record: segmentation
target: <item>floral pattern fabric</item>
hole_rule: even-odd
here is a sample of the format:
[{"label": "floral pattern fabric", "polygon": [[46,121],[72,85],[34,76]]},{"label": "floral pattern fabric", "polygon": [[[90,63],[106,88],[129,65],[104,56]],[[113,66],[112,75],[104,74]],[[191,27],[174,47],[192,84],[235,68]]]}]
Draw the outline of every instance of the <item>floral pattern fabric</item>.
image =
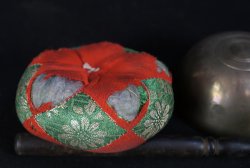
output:
[{"label": "floral pattern fabric", "polygon": [[37,69],[41,66],[39,65],[32,65],[34,66],[29,66],[25,71],[19,83],[17,91],[16,100],[16,106],[17,114],[19,119],[22,123],[27,119],[32,116],[32,114],[29,108],[27,101],[26,93],[28,84],[29,84],[30,80],[32,77],[37,71]]},{"label": "floral pattern fabric", "polygon": [[135,133],[141,137],[146,140],[152,137],[162,129],[167,123],[172,114],[174,102],[173,97],[173,93],[171,85],[165,81],[161,79],[149,79],[143,81],[149,91],[149,106],[147,112],[145,116],[134,129],[133,129]]},{"label": "floral pattern fabric", "polygon": [[107,137],[107,132],[103,131],[104,130],[99,130],[99,123],[97,122],[93,122],[91,125],[89,119],[85,117],[82,117],[80,122],[79,122],[76,120],[72,120],[70,121],[70,125],[63,125],[62,127],[62,131],[63,129],[64,133],[58,135],[59,139],[61,139],[65,141],[68,141],[70,145],[74,147],[78,147],[81,149],[95,148],[99,145],[105,144],[104,143],[104,139],[106,135]]},{"label": "floral pattern fabric", "polygon": [[[96,149],[104,146],[123,135],[126,131],[120,127],[116,125],[114,121],[104,112],[102,111],[90,97],[82,93],[79,93],[68,101],[61,105],[55,108],[44,113],[42,113],[36,116],[36,119],[46,132],[53,137],[64,144],[77,149],[88,150]],[[57,111],[61,111],[58,114]]]}]

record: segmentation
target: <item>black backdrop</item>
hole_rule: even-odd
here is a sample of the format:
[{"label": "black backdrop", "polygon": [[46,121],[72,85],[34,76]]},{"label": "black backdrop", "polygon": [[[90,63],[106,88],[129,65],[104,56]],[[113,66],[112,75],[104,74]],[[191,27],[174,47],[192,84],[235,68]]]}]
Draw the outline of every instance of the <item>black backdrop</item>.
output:
[{"label": "black backdrop", "polygon": [[[15,155],[13,147],[14,138],[16,133],[24,131],[16,116],[14,101],[18,81],[22,73],[27,65],[33,57],[43,50],[48,48],[69,47],[105,40],[121,43],[122,45],[139,50],[143,50],[153,54],[168,65],[173,74],[176,97],[176,108],[175,113],[178,113],[178,108],[181,104],[178,101],[178,95],[181,95],[176,88],[178,85],[178,74],[179,64],[183,57],[191,46],[196,42],[210,34],[223,31],[238,30],[250,31],[250,2],[237,0],[238,1],[220,0],[222,1],[182,0],[154,0],[148,1],[130,0],[93,1],[95,0],[61,1],[16,0],[18,1],[0,1],[0,39],[1,75],[0,100],[1,104],[0,119],[0,167],[101,167],[212,167],[250,167],[250,160],[247,158],[227,158],[223,157],[195,158],[178,158],[170,157],[166,158],[160,157],[155,158],[151,157],[145,158],[139,157],[131,158],[114,158],[110,157],[104,158],[90,157],[86,158],[82,157],[21,157]],[[197,135],[202,133],[196,131],[179,119],[175,114],[168,126],[160,134],[182,134]]]}]

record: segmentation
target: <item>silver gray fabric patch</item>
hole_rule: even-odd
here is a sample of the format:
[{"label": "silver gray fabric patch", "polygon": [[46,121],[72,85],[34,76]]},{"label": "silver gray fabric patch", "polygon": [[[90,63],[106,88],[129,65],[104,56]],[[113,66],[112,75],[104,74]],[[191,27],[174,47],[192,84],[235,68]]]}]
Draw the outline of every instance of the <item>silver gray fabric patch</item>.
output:
[{"label": "silver gray fabric patch", "polygon": [[169,75],[169,72],[167,66],[162,62],[158,60],[156,60],[157,68],[157,72],[159,72],[159,73],[163,71],[167,74]]},{"label": "silver gray fabric patch", "polygon": [[140,95],[136,86],[134,85],[130,85],[124,90],[116,92],[108,98],[108,102],[107,103],[112,107],[113,107],[119,116],[128,121],[132,121],[137,115],[139,111],[140,105]]},{"label": "silver gray fabric patch", "polygon": [[69,97],[73,95],[76,91],[80,89],[83,85],[81,81],[76,81],[70,80],[66,78],[57,76],[50,77],[49,79],[44,79],[45,75],[46,74],[40,74],[35,80],[32,86],[31,96],[33,103],[36,108],[40,107],[41,105],[45,103],[52,102],[54,106],[59,104]]}]

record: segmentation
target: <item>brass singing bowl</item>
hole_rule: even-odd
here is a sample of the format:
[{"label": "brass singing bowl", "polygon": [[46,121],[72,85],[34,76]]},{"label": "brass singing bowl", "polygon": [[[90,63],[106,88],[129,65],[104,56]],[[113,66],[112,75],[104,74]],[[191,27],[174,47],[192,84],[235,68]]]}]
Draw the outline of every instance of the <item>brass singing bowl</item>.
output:
[{"label": "brass singing bowl", "polygon": [[185,107],[183,113],[187,119],[200,128],[215,135],[220,135],[250,137],[250,33],[244,32],[229,32],[211,36],[200,42],[188,53],[183,65],[183,88]]}]

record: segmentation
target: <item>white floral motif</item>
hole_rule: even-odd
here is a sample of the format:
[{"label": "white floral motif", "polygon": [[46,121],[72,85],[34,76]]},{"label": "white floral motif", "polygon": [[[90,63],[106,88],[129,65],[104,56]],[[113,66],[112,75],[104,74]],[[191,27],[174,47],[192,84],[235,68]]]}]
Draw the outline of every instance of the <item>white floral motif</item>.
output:
[{"label": "white floral motif", "polygon": [[103,145],[104,143],[104,138],[107,134],[107,133],[101,130],[99,130],[99,123],[96,122],[90,123],[87,117],[82,117],[81,121],[79,122],[76,120],[71,120],[70,125],[64,125],[63,124],[62,129],[64,132],[63,134],[59,134],[58,136],[61,140],[65,141],[65,143],[70,145],[70,146],[82,149],[91,149],[99,147]]},{"label": "white floral motif", "polygon": [[84,110],[82,107],[78,107],[77,105],[73,105],[73,111],[78,114],[84,114],[85,111],[88,115],[92,115],[96,108],[96,105],[94,101],[90,100],[88,104],[84,106]]},{"label": "white floral motif", "polygon": [[104,118],[101,113],[99,113],[95,115],[94,119],[100,120],[104,120]]},{"label": "white floral motif", "polygon": [[149,91],[150,99],[153,100],[157,99],[158,96],[157,95],[156,91],[150,90]]},{"label": "white floral motif", "polygon": [[95,111],[96,107],[96,106],[95,102],[91,100],[92,101],[88,101],[90,102],[85,106],[84,107],[85,111],[90,115]]},{"label": "white floral motif", "polygon": [[73,106],[73,111],[78,114],[83,114],[83,109],[81,107]]},{"label": "white floral motif", "polygon": [[164,126],[169,117],[169,113],[170,107],[165,101],[161,101],[161,104],[158,100],[155,104],[156,111],[155,109],[151,110],[149,114],[150,114],[150,119],[149,119],[144,122],[145,129],[146,130],[142,132],[142,135],[147,139],[151,137],[161,130]]}]

